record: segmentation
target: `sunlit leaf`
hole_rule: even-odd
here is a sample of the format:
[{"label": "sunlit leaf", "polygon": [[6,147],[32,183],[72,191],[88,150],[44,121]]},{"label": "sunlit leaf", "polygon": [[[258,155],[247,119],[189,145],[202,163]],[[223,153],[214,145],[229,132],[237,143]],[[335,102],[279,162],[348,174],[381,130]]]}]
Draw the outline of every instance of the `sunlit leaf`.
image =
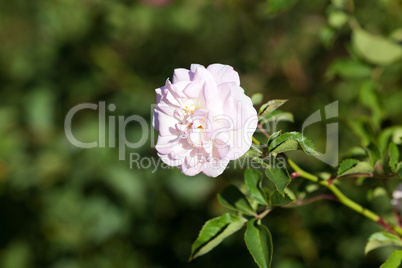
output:
[{"label": "sunlit leaf", "polygon": [[276,132],[275,132],[271,134],[269,139],[268,139],[267,143],[269,146],[272,142],[274,140],[281,135],[281,130]]},{"label": "sunlit leaf", "polygon": [[264,97],[262,93],[256,93],[252,95],[251,98],[253,105],[258,105],[262,103],[263,99],[263,97]]},{"label": "sunlit leaf", "polygon": [[220,244],[223,240],[237,231],[243,227],[246,221],[244,218],[227,213],[221,216],[210,220],[205,223],[200,232],[198,237],[195,241],[192,246],[190,260],[191,260],[207,253]]},{"label": "sunlit leaf", "polygon": [[247,227],[244,238],[248,249],[254,260],[260,268],[267,268],[271,266],[272,257],[273,253],[273,247],[272,238],[270,232],[266,226],[257,223],[257,219],[252,219],[247,223]]},{"label": "sunlit leaf", "polygon": [[301,134],[302,133],[296,132],[288,132],[283,134],[274,140],[273,141],[270,145],[268,149],[269,152],[279,153],[293,150],[302,149],[306,154],[313,155],[317,155],[317,152],[315,151],[313,143]]},{"label": "sunlit leaf", "polygon": [[340,28],[346,24],[348,20],[349,19],[347,14],[344,12],[337,10],[331,11],[328,17],[328,21],[329,25],[335,28]]},{"label": "sunlit leaf", "polygon": [[262,152],[256,145],[252,144],[250,148],[242,157],[243,158],[250,158],[257,157],[262,155]]},{"label": "sunlit leaf", "polygon": [[259,110],[259,113],[258,113],[260,117],[261,118],[270,113],[276,109],[284,104],[287,100],[275,99],[277,100],[272,100],[262,105]]},{"label": "sunlit leaf", "polygon": [[374,170],[372,166],[367,162],[360,162],[359,160],[353,159],[346,159],[341,163],[339,168],[338,171],[338,176],[343,176],[353,174],[361,174],[370,173]]},{"label": "sunlit leaf", "polygon": [[395,250],[397,251],[393,251],[385,263],[380,266],[380,268],[397,268],[401,267],[402,257],[402,250]]},{"label": "sunlit leaf", "polygon": [[369,238],[365,248],[365,254],[366,254],[372,250],[382,247],[389,246],[401,246],[402,248],[402,241],[396,236],[392,234],[385,232],[377,232],[373,234],[369,237]]},{"label": "sunlit leaf", "polygon": [[393,63],[402,59],[402,46],[388,39],[381,36],[374,35],[356,26],[353,28],[352,43],[356,48],[363,58],[372,63],[381,65],[385,65]]}]

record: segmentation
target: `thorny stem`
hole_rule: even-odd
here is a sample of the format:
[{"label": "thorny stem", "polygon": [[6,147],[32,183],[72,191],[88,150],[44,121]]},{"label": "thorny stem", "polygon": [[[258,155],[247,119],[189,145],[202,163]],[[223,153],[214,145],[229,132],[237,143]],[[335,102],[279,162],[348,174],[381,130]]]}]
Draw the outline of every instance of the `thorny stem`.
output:
[{"label": "thorny stem", "polygon": [[288,208],[294,207],[306,205],[314,202],[317,201],[326,199],[327,200],[339,201],[337,197],[333,195],[327,194],[321,194],[323,195],[319,195],[306,199],[299,199],[292,203],[284,207],[290,207]]},{"label": "thorny stem", "polygon": [[266,132],[262,126],[262,124],[258,124],[257,127],[260,131],[261,129],[261,131],[269,140],[270,136],[267,132]]},{"label": "thorny stem", "polygon": [[333,184],[329,184],[327,181],[321,180],[316,176],[309,173],[303,170],[296,164],[292,160],[288,159],[289,164],[295,172],[299,175],[304,178],[314,182],[327,188],[338,198],[339,202],[359,213],[380,225],[384,228],[392,233],[397,234],[400,238],[402,235],[402,228],[397,226],[392,226],[383,219],[378,215],[370,210],[363,207],[359,204],[350,199],[346,196]]},{"label": "thorny stem", "polygon": [[265,217],[271,210],[271,208],[268,208],[266,209],[261,213],[254,216],[258,219],[261,219]]}]

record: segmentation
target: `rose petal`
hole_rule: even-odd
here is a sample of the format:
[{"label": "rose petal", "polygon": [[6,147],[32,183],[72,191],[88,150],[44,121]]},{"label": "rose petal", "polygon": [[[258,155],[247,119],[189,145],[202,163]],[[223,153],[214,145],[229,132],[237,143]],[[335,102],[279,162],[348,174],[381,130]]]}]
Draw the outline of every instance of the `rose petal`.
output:
[{"label": "rose petal", "polygon": [[233,82],[237,85],[240,85],[240,79],[238,74],[232,67],[228,65],[218,64],[212,64],[207,67],[207,68],[211,73],[215,80],[217,84],[218,85],[222,83],[229,82]]}]

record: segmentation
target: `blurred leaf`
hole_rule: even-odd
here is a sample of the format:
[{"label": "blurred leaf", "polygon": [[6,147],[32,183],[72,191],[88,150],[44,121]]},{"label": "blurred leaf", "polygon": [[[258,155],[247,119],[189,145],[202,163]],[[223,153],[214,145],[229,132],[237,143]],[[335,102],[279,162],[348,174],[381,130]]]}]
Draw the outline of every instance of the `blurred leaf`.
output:
[{"label": "blurred leaf", "polygon": [[382,159],[382,155],[378,147],[375,143],[372,142],[365,148],[368,154],[370,160],[370,164],[374,167],[377,161]]},{"label": "blurred leaf", "polygon": [[397,251],[393,251],[385,263],[380,266],[380,268],[397,268],[401,267],[402,257],[402,250],[395,250]]},{"label": "blurred leaf", "polygon": [[[281,195],[278,191],[274,191],[270,196],[269,204],[272,206],[282,206],[287,205],[295,201],[295,199],[289,196],[287,192],[285,191],[284,195]],[[287,187],[286,190],[288,189]]]},{"label": "blurred leaf", "polygon": [[250,194],[250,196],[260,204],[262,205],[266,205],[267,203],[267,199],[265,193],[261,190],[262,174],[258,170],[252,169],[247,169],[244,176],[245,178],[245,183],[248,190]]},{"label": "blurred leaf", "polygon": [[372,250],[382,247],[389,246],[398,246],[402,247],[402,241],[396,236],[392,234],[385,232],[376,232],[369,237],[368,242],[366,245],[365,250],[365,254],[366,254]]},{"label": "blurred leaf", "polygon": [[376,86],[373,81],[369,80],[366,80],[361,86],[359,92],[359,101],[371,111],[372,115],[372,119],[376,127],[379,127],[382,117],[382,109],[380,105],[379,100],[380,99],[375,89],[377,87]]},{"label": "blurred leaf", "polygon": [[357,119],[349,119],[347,122],[348,126],[353,132],[360,140],[360,141],[363,146],[367,146],[373,139],[374,141],[374,134],[371,126],[366,118],[361,118]]},{"label": "blurred leaf", "polygon": [[401,144],[402,142],[400,138],[401,136],[402,138],[402,126],[392,126],[381,131],[380,136],[379,134],[378,142],[380,150],[385,154],[385,153],[388,148],[391,141],[395,143],[396,144]]},{"label": "blurred leaf", "polygon": [[257,219],[252,219],[247,223],[247,227],[244,238],[248,249],[254,260],[260,268],[267,268],[271,266],[272,257],[273,251],[273,247],[272,238],[270,232],[266,226],[258,224]]},{"label": "blurred leaf", "polygon": [[345,1],[343,0],[331,0],[332,5],[337,8],[340,9],[344,9],[345,7]]},{"label": "blurred leaf", "polygon": [[380,65],[385,65],[393,63],[402,59],[402,46],[399,45],[384,37],[371,34],[355,25],[353,28],[352,42],[362,57],[372,63]]},{"label": "blurred leaf", "polygon": [[221,216],[210,220],[205,223],[200,232],[199,235],[195,241],[192,246],[190,260],[194,259],[209,252],[218,245],[226,238],[242,228],[246,221],[244,218],[238,216],[234,216],[228,213]]},{"label": "blurred leaf", "polygon": [[252,95],[251,98],[253,105],[258,105],[262,103],[263,99],[263,97],[264,97],[262,93],[256,93]]},{"label": "blurred leaf", "polygon": [[284,100],[278,99],[276,100],[272,100],[262,105],[259,110],[259,113],[258,113],[260,117],[259,117],[260,119],[266,115],[270,113],[276,109],[284,104],[287,100]]},{"label": "blurred leaf", "polygon": [[280,193],[283,197],[284,195],[284,191],[287,186],[290,182],[291,181],[290,177],[286,168],[282,168],[275,166],[277,165],[273,165],[271,166],[267,166],[266,171],[266,175],[275,185],[277,189]]},{"label": "blurred leaf", "polygon": [[0,264],[2,268],[20,268],[31,267],[33,266],[32,261],[32,250],[27,242],[17,240],[10,243],[9,247],[3,249],[0,260]]},{"label": "blurred leaf", "polygon": [[398,165],[400,155],[399,154],[399,150],[397,146],[394,142],[391,142],[389,145],[389,157],[390,155],[389,165],[392,171],[395,172],[397,171],[397,163]]},{"label": "blurred leaf", "polygon": [[402,177],[402,162],[399,162],[396,168],[396,172],[401,179]]},{"label": "blurred leaf", "polygon": [[283,152],[294,150],[297,150],[301,148],[306,154],[313,155],[317,155],[317,152],[315,151],[313,143],[301,134],[302,133],[296,132],[288,132],[283,134],[277,138],[273,140],[268,149],[269,152],[272,152],[277,154]]},{"label": "blurred leaf", "polygon": [[336,37],[336,35],[335,31],[331,28],[327,26],[325,27],[323,27],[320,32],[320,37],[321,41],[327,48],[332,46],[334,41]]},{"label": "blurred leaf", "polygon": [[397,42],[401,43],[402,41],[402,28],[400,28],[395,30],[391,33],[390,38],[391,38]]},{"label": "blurred leaf", "polygon": [[327,71],[325,75],[328,79],[332,79],[333,77],[337,75],[341,77],[342,78],[348,79],[352,78],[369,78],[371,75],[372,69],[367,65],[353,59],[337,59],[332,62]]},{"label": "blurred leaf", "polygon": [[350,13],[352,13],[354,9],[354,1],[352,0],[331,0],[332,5],[336,8],[341,10],[345,10]]},{"label": "blurred leaf", "polygon": [[248,215],[255,215],[255,213],[244,194],[235,186],[233,185],[228,185],[230,186],[226,187],[222,193],[218,194],[218,200],[224,207],[237,211],[239,211]]},{"label": "blurred leaf", "polygon": [[348,19],[349,19],[347,14],[343,12],[338,10],[331,11],[328,17],[328,24],[334,28],[340,28],[345,25],[348,21]]},{"label": "blurred leaf", "polygon": [[384,108],[384,112],[386,112],[387,116],[394,116],[396,117],[402,114],[402,105],[400,105],[400,101],[402,98],[402,89],[397,89],[393,92],[388,92],[387,90],[387,94],[381,96],[383,100],[382,103],[387,104],[382,108]]},{"label": "blurred leaf", "polygon": [[51,129],[52,129],[54,122],[54,114],[55,100],[54,91],[46,88],[41,88],[32,91],[27,97],[26,100],[26,111],[27,121],[32,129],[32,131],[36,134],[38,139],[45,140],[47,139]]}]

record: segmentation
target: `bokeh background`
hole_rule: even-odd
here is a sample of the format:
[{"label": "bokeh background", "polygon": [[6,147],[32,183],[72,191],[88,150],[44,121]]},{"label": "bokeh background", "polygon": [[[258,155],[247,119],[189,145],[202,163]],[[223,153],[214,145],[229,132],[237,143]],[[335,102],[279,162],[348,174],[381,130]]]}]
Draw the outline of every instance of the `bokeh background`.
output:
[{"label": "bokeh background", "polygon": [[[359,126],[374,116],[383,128],[402,123],[402,66],[400,62],[379,68],[356,57],[350,44],[351,28],[331,15],[335,7],[344,6],[343,10],[353,15],[363,27],[373,33],[388,36],[402,25],[402,3],[398,0],[380,0],[333,1],[323,0],[298,1],[226,0],[113,0],[18,0],[0,1],[0,268],[49,267],[53,268],[108,267],[256,267],[244,244],[241,232],[235,235],[207,255],[188,263],[191,244],[205,221],[225,211],[217,202],[216,194],[229,184],[241,181],[245,168],[231,168],[215,179],[204,176],[186,177],[176,169],[162,169],[130,167],[129,154],[134,153],[157,160],[154,144],[157,135],[151,126],[152,106],[155,102],[155,88],[162,86],[175,68],[189,68],[191,63],[209,64],[222,63],[231,65],[238,71],[247,94],[264,93],[264,102],[275,98],[290,99],[283,109],[295,113],[295,123],[280,123],[280,129],[300,131],[302,122],[309,115],[333,101],[340,100],[340,157],[345,156],[350,148],[360,145]],[[273,267],[288,268],[315,267],[379,267],[391,250],[376,250],[364,257],[364,246],[370,234],[380,228],[347,208],[330,201],[322,201],[302,207],[275,209],[264,219],[273,234],[274,246]],[[148,123],[149,137],[144,145],[136,149],[126,148],[126,160],[120,162],[118,147],[79,149],[68,142],[64,130],[64,119],[69,110],[79,103],[115,104],[117,110],[105,112],[108,118],[122,116],[141,115]],[[373,194],[369,191],[384,181],[346,179],[342,189],[352,198],[387,217],[392,213],[388,196]],[[86,142],[98,141],[99,115],[94,109],[77,112],[73,120],[73,133],[80,140]],[[310,171],[337,172],[333,168],[301,153],[293,153],[292,158]],[[316,144],[319,151],[325,151],[325,122],[311,127],[305,134]],[[366,100],[360,89],[363,81],[377,79],[381,85],[378,98]],[[124,134],[130,142],[137,142],[144,132],[137,123],[129,123]],[[344,121],[353,118],[352,129]],[[310,187],[307,183],[299,181],[300,187]],[[391,181],[389,187],[394,187],[397,182]]]}]

